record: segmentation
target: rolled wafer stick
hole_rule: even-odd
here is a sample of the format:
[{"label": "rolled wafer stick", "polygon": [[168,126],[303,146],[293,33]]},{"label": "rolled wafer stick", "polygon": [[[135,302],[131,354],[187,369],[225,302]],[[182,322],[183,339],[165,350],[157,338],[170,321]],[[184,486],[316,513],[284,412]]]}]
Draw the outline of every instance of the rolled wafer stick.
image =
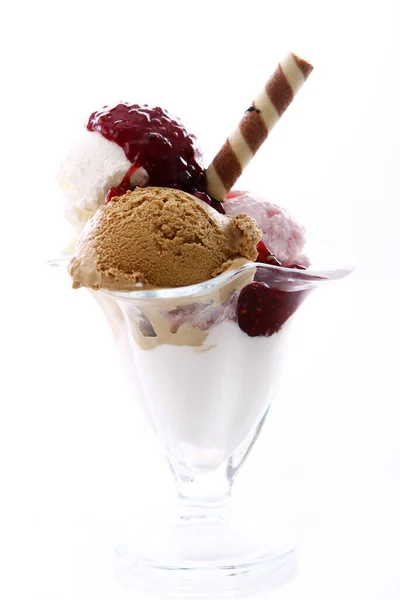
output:
[{"label": "rolled wafer stick", "polygon": [[245,113],[234,132],[228,138],[206,171],[207,179],[207,192],[218,200],[223,201],[228,193],[242,173],[244,169],[266,139],[271,130],[291,103],[295,95],[299,90],[313,69],[313,66],[293,53],[289,53],[279,64],[275,71],[249,109]]}]

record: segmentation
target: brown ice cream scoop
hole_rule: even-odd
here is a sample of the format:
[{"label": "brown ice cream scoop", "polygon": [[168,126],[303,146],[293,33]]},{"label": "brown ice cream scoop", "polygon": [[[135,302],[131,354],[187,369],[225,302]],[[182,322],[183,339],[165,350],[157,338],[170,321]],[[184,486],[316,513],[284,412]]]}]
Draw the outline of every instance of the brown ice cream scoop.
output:
[{"label": "brown ice cream scoop", "polygon": [[89,220],[78,243],[74,257],[70,260],[69,271],[75,287],[85,286],[95,289],[102,288],[123,291],[138,289],[137,284],[141,284],[145,287],[176,287],[189,285],[205,281],[216,276],[228,268],[237,259],[255,260],[258,256],[256,247],[261,238],[261,231],[255,220],[243,213],[233,218],[220,214],[204,202],[185,192],[168,188],[146,187],[130,191],[99,208]]}]

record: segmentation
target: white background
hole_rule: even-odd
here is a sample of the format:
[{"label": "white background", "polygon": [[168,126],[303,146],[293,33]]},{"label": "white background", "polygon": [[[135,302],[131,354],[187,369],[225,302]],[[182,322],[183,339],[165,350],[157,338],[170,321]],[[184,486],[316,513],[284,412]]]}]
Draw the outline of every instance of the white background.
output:
[{"label": "white background", "polygon": [[114,581],[107,548],[112,520],[152,506],[174,495],[170,474],[141,427],[134,403],[119,386],[108,330],[88,298],[48,272],[43,261],[57,254],[62,228],[62,205],[55,179],[59,160],[92,111],[116,100],[158,103],[188,121],[202,144],[206,158],[210,160],[286,51],[292,49],[315,64],[314,73],[246,172],[240,186],[262,191],[270,200],[285,206],[305,223],[353,252],[357,272],[346,281],[316,293],[298,314],[296,339],[288,357],[287,374],[260,441],[237,482],[237,499],[262,514],[268,505],[278,509],[292,524],[300,541],[300,569],[293,581],[267,597],[289,600],[301,598],[362,598],[366,600],[397,600],[400,596],[400,467],[398,358],[400,260],[397,239],[400,215],[399,8],[395,0],[319,2],[315,0],[270,2],[175,1],[43,2],[2,4],[1,13],[1,147],[2,163],[1,228],[2,263],[0,453],[0,597],[33,600],[121,599],[130,597]]}]

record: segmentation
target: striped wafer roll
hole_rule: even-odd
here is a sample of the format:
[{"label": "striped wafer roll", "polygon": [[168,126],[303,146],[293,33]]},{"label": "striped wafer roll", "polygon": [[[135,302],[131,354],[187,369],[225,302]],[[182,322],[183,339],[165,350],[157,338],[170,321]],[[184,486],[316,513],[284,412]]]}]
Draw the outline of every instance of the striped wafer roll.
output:
[{"label": "striped wafer roll", "polygon": [[263,89],[246,112],[235,130],[226,141],[206,171],[207,175],[207,190],[209,194],[222,202],[254,155],[266,139],[271,130],[288,107],[299,90],[313,69],[311,64],[290,52],[281,62]]}]

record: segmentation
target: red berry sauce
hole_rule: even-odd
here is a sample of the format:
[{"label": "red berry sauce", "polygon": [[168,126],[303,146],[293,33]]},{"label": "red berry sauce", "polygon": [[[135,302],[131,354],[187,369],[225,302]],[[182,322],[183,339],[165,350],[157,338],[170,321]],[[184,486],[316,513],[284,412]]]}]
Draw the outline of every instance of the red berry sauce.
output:
[{"label": "red berry sauce", "polygon": [[[206,178],[205,171],[202,165],[202,156],[195,137],[188,133],[183,123],[159,107],[151,107],[147,105],[129,105],[125,103],[107,106],[91,115],[86,126],[89,131],[97,131],[105,138],[119,145],[124,151],[126,156],[133,166],[145,168],[149,175],[149,185],[179,189],[192,194],[199,193],[207,203],[218,207],[219,212],[224,212],[222,204],[209,197],[206,192]],[[129,189],[123,181],[119,187],[111,189],[107,196],[108,200],[112,197],[124,193]],[[129,177],[123,179],[129,181]]]},{"label": "red berry sauce", "polygon": [[278,266],[282,266],[282,263],[278,260],[276,256],[272,254],[263,241],[260,241],[257,246],[258,255],[256,262]]},{"label": "red berry sauce", "polygon": [[223,206],[223,203],[216,200],[208,195],[207,193],[197,191],[192,194],[199,199],[205,202],[210,206],[222,214],[225,214],[225,210]]},{"label": "red berry sauce", "polygon": [[134,172],[138,170],[140,167],[133,165],[128,169],[125,175],[119,186],[111,187],[107,194],[105,199],[105,203],[109,202],[112,198],[124,195],[131,187],[130,179]]}]

